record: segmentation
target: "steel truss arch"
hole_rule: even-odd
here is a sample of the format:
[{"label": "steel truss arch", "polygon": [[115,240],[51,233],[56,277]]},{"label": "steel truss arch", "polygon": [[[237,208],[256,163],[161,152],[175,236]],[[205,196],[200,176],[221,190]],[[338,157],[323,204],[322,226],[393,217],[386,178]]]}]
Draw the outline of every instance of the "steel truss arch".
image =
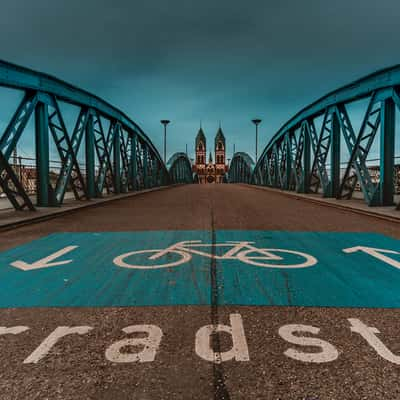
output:
[{"label": "steel truss arch", "polygon": [[169,160],[167,164],[168,170],[169,170],[170,182],[174,184],[189,184],[194,183],[194,179],[192,170],[192,166],[191,162],[186,153],[180,152],[176,152],[178,153],[173,154]]},{"label": "steel truss arch", "polygon": [[230,165],[228,175],[228,183],[251,183],[254,165],[254,162],[248,154],[244,152],[236,152],[233,156]]},{"label": "steel truss arch", "polygon": [[[169,173],[156,148],[141,128],[123,112],[97,96],[52,76],[0,60],[0,86],[23,91],[25,95],[16,109],[0,139],[0,186],[16,210],[28,209],[34,210],[33,200],[26,192],[9,160],[30,118],[35,118],[35,140],[37,182],[36,189],[38,207],[62,205],[67,188],[71,188],[77,200],[101,197],[105,192],[114,194],[169,184]],[[59,102],[67,103],[77,107],[79,111],[73,130],[68,131]],[[50,180],[49,151],[49,140],[54,141],[61,163],[60,171],[54,181],[54,175]],[[78,153],[82,143],[85,151],[85,173],[78,161]]]},{"label": "steel truss arch", "polygon": [[[281,127],[266,146],[253,171],[252,182],[257,185],[264,185],[287,190],[294,190],[301,193],[316,193],[321,192],[324,197],[333,197],[339,199],[351,199],[356,188],[360,190],[366,203],[371,206],[379,206],[394,205],[394,194],[400,194],[400,166],[395,164],[395,110],[400,108],[400,64],[376,72],[329,93],[300,111]],[[348,112],[349,104],[364,98],[368,103],[365,109],[360,129],[356,131]],[[375,138],[379,139],[380,154],[378,172],[373,174],[368,163],[368,156]],[[342,139],[349,156],[341,172],[341,145]],[[322,123],[318,130],[316,120],[322,118]]]}]

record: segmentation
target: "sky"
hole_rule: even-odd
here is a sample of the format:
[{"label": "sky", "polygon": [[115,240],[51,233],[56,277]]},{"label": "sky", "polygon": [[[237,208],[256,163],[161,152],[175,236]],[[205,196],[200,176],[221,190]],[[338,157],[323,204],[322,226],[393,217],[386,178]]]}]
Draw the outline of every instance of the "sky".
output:
[{"label": "sky", "polygon": [[194,140],[201,120],[208,142],[212,143],[220,121],[226,137],[229,159],[235,143],[236,151],[245,151],[254,157],[255,131],[250,119],[257,117],[262,119],[259,131],[259,153],[278,129],[300,109],[335,88],[376,70],[399,63],[400,0],[290,0],[204,0],[200,1],[184,0],[78,0],[2,0],[0,18],[0,58],[54,75],[100,96],[125,112],[146,132],[161,153],[163,133],[160,119],[169,118],[167,155],[184,150],[187,143],[190,157],[194,152]]}]

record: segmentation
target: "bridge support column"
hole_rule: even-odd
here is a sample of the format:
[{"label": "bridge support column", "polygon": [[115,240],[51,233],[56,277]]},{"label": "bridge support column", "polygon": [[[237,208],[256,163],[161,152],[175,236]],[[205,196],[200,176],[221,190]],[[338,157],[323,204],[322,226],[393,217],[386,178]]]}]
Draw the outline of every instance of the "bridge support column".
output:
[{"label": "bridge support column", "polygon": [[37,180],[36,184],[37,194],[37,205],[40,207],[45,207],[50,206],[50,191],[49,168],[49,136],[48,113],[48,105],[42,102],[38,102],[35,109],[35,130],[36,152],[36,162]]},{"label": "bridge support column", "polygon": [[311,158],[311,146],[309,129],[304,127],[303,136],[303,167],[301,180],[298,192],[301,193],[308,193],[309,191],[310,176]]},{"label": "bridge support column", "polygon": [[394,204],[394,160],[395,138],[395,104],[392,98],[388,98],[384,100],[381,109],[381,123],[380,146],[380,176],[378,192],[378,198],[373,205],[378,205],[385,206]]},{"label": "bridge support column", "polygon": [[290,189],[290,183],[292,168],[292,155],[291,150],[292,142],[291,138],[292,132],[288,132],[285,139],[286,143],[286,155],[285,164],[286,162],[285,169],[284,185],[283,189],[288,190]]},{"label": "bridge support column", "polygon": [[164,172],[164,170],[161,164],[159,162],[158,164],[158,172],[160,183],[161,186],[166,185],[168,184],[168,180],[169,178]]},{"label": "bridge support column", "polygon": [[119,124],[116,124],[114,128],[115,129],[114,136],[113,151],[114,173],[114,178],[115,180],[114,185],[114,189],[116,194],[119,194],[121,190],[121,178],[120,157],[120,128]]},{"label": "bridge support column", "polygon": [[331,138],[330,159],[331,163],[330,170],[330,181],[327,196],[325,197],[336,197],[339,195],[340,183],[340,124],[337,113],[333,111],[331,118],[332,118],[331,127]]},{"label": "bridge support column", "polygon": [[144,188],[147,189],[148,187],[148,152],[147,145],[145,144],[143,144],[143,180]]},{"label": "bridge support column", "polygon": [[130,182],[134,191],[137,190],[137,156],[136,149],[137,135],[133,133],[133,134],[130,135],[130,155],[129,176]]},{"label": "bridge support column", "polygon": [[157,171],[158,173],[158,167],[156,159],[152,160],[152,184],[151,182],[152,187],[154,187],[158,186],[158,180],[157,182],[158,176]]},{"label": "bridge support column", "polygon": [[148,166],[150,167],[150,173],[148,173],[148,188],[152,188],[154,185],[154,161],[150,155],[150,158],[148,162]]},{"label": "bridge support column", "polygon": [[95,176],[95,161],[94,124],[92,112],[89,109],[88,113],[89,113],[86,127],[85,136],[85,141],[86,175],[86,179],[87,195],[89,199],[96,197]]}]

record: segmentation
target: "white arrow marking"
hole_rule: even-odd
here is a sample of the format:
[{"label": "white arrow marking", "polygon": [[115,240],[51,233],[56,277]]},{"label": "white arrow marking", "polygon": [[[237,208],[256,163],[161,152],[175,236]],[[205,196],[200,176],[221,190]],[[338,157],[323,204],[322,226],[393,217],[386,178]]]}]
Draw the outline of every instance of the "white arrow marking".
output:
[{"label": "white arrow marking", "polygon": [[52,261],[75,249],[80,246],[68,246],[50,255],[31,264],[25,262],[20,260],[14,261],[11,265],[22,270],[27,271],[37,269],[44,268],[71,263],[74,260],[67,260],[63,261],[51,262]]},{"label": "white arrow marking", "polygon": [[382,254],[381,253],[393,254],[397,254],[400,255],[400,252],[384,249],[380,249],[361,246],[357,246],[351,248],[343,249],[343,252],[348,253],[353,253],[359,251],[365,252],[365,253],[370,255],[396,268],[400,269],[400,262]]}]

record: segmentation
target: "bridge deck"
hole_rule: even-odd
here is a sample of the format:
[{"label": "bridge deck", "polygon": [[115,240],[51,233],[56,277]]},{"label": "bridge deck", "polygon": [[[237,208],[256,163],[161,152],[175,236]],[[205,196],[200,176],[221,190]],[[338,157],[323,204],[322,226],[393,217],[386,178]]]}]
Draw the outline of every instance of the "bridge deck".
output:
[{"label": "bridge deck", "polygon": [[[54,307],[52,301],[59,295],[55,279],[64,280],[67,286],[86,281],[85,270],[92,268],[92,281],[104,279],[92,266],[103,256],[101,248],[91,251],[91,237],[82,236],[84,251],[77,266],[79,273],[70,280],[62,266],[47,268],[48,275],[42,275],[37,286],[31,287],[32,297],[26,295],[27,286],[36,279],[35,271],[17,271],[26,278],[18,287],[4,281],[19,282],[17,277],[3,273],[2,302],[33,301],[32,305],[42,307],[0,308],[0,325],[5,327],[26,326],[30,329],[17,334],[0,335],[2,375],[0,390],[0,399],[38,398],[65,399],[257,399],[398,399],[400,395],[399,375],[400,367],[398,332],[400,328],[398,309],[394,307],[374,308],[375,299],[386,301],[383,290],[391,293],[390,280],[398,279],[396,267],[384,265],[382,287],[375,287],[377,294],[371,292],[372,304],[353,308],[350,297],[341,303],[342,292],[333,293],[329,304],[339,307],[298,306],[325,297],[323,279],[337,279],[345,297],[351,284],[333,269],[316,284],[304,278],[287,277],[285,270],[278,275],[263,268],[247,266],[248,276],[219,274],[215,258],[205,258],[189,276],[170,267],[160,276],[157,271],[141,271],[143,280],[135,290],[149,301],[147,306],[99,307],[99,298],[114,306],[112,292],[118,300],[130,288],[116,283],[117,275],[110,274],[94,300],[89,295],[84,298],[92,306],[83,307],[80,301],[92,288],[78,285],[73,297],[66,300],[68,307]],[[205,241],[258,239],[265,235],[275,241],[275,233],[261,234],[260,231],[279,231],[279,238],[291,240],[290,232],[310,232],[310,236],[295,236],[294,241],[308,245],[312,239],[319,259],[330,251],[328,240],[334,245],[336,236],[323,236],[327,232],[355,232],[350,241],[359,237],[364,246],[376,239],[361,235],[366,231],[387,235],[381,242],[387,245],[395,243],[393,250],[399,250],[400,228],[399,224],[286,197],[279,194],[237,185],[186,185],[113,202],[40,223],[1,233],[0,249],[9,255],[34,261],[39,257],[30,254],[41,246],[50,250],[55,241],[62,248],[65,236],[57,236],[52,241],[38,242],[32,247],[27,243],[53,233],[70,232],[108,232],[161,231],[165,232],[142,234],[149,250],[166,241],[176,242],[196,238],[195,233],[178,231],[202,231],[197,236]],[[117,363],[109,360],[104,354],[111,344],[131,336],[122,331],[126,326],[150,323],[162,329],[163,335],[154,361]],[[195,345],[196,333],[205,325],[232,325],[236,340],[237,358],[220,364],[204,361]],[[359,333],[351,332],[349,318],[356,319],[380,331],[379,337],[392,353],[384,357]],[[85,333],[65,336],[47,351],[43,348],[32,354],[56,327],[86,326],[92,328]],[[197,296],[173,306],[173,301],[183,293],[178,290],[180,277],[199,291]],[[212,344],[222,353],[232,348],[230,335],[226,333]],[[230,298],[250,298],[254,289],[255,305],[230,302]],[[285,354],[289,349],[308,354],[308,359],[296,359]],[[122,245],[125,236],[109,236],[114,241],[106,252]],[[282,326],[298,324],[293,342]],[[259,302],[264,289],[266,297],[276,295],[267,306]],[[303,333],[301,325],[313,326],[316,330]],[[380,276],[371,274],[364,283],[369,284]],[[283,290],[280,279],[294,285]],[[138,346],[128,347],[120,352],[138,351]],[[131,279],[135,279],[138,270],[129,270]],[[321,342],[306,342],[310,337],[319,338]],[[248,362],[243,347],[243,340],[248,350]],[[6,267],[6,256],[2,256],[2,268]],[[239,314],[243,322],[232,322]],[[11,249],[25,244],[22,251]],[[201,302],[203,292],[210,297]],[[240,335],[240,323],[246,339]],[[301,284],[308,290],[301,294]],[[338,233],[337,243],[344,240]],[[64,258],[74,258],[72,252]],[[398,296],[387,301],[399,301]],[[107,247],[108,235],[103,242]],[[47,308],[41,301],[50,303]],[[51,275],[57,269],[58,275]]]},{"label": "bridge deck", "polygon": [[400,238],[399,225],[367,216],[363,217],[352,212],[348,212],[289,198],[278,193],[265,192],[243,185],[184,185],[159,192],[157,191],[141,196],[116,201],[98,208],[85,209],[63,217],[0,234],[1,239],[0,250],[55,232],[119,231],[164,230],[210,230],[213,223],[215,229],[312,231],[343,231],[378,232]]}]

